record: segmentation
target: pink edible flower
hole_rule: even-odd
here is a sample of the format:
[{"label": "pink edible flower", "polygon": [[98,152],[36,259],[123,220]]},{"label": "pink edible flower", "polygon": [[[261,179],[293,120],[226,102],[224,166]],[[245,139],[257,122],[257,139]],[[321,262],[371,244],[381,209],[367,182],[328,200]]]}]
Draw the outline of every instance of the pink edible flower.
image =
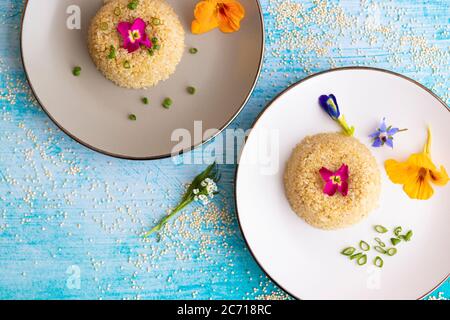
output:
[{"label": "pink edible flower", "polygon": [[123,41],[123,48],[127,49],[129,53],[131,53],[139,49],[141,45],[142,45],[148,48],[152,48],[152,43],[146,33],[146,25],[145,21],[138,17],[133,23],[125,22],[120,22],[117,27],[117,30],[122,37]]},{"label": "pink edible flower", "polygon": [[349,174],[348,165],[343,164],[335,173],[326,168],[322,167],[319,172],[321,176],[325,182],[325,186],[323,192],[328,195],[333,196],[338,190],[343,196],[347,196],[348,192],[348,182]]}]

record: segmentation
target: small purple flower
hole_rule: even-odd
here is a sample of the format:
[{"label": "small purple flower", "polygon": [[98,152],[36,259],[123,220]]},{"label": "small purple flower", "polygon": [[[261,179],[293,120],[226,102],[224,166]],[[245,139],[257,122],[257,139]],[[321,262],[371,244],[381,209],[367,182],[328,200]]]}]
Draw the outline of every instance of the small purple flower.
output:
[{"label": "small purple flower", "polygon": [[152,43],[146,33],[146,29],[147,25],[146,25],[145,21],[140,18],[136,18],[133,23],[125,22],[120,22],[117,27],[117,30],[121,36],[123,40],[123,48],[127,49],[129,53],[131,53],[139,49],[142,45],[148,48],[152,48]]},{"label": "small purple flower", "polygon": [[386,125],[386,118],[383,118],[381,122],[380,126],[375,132],[368,136],[373,140],[372,147],[381,147],[385,145],[385,144],[390,147],[393,148],[393,143],[394,135],[399,132],[408,130],[406,129],[401,129]]}]

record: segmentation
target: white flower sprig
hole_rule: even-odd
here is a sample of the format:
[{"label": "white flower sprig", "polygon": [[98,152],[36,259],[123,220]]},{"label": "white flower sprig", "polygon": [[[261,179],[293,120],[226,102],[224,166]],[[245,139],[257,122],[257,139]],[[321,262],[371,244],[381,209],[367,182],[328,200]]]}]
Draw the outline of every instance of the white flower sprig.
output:
[{"label": "white flower sprig", "polygon": [[217,182],[220,180],[220,176],[218,172],[216,163],[211,164],[213,165],[208,166],[206,170],[199,174],[193,181],[188,188],[179,204],[172,210],[170,214],[163,218],[156,226],[143,235],[145,239],[154,233],[161,230],[170,219],[174,217],[177,213],[190,204],[195,201],[199,202],[203,205],[207,205],[210,201],[218,192]]}]

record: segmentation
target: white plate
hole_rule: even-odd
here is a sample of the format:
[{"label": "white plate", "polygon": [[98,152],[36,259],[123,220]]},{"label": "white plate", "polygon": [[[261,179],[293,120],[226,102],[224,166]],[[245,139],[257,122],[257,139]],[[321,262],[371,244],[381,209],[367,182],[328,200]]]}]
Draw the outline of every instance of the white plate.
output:
[{"label": "white plate", "polygon": [[[389,181],[382,166],[383,161],[389,158],[405,159],[411,154],[422,150],[426,137],[426,125],[431,125],[433,134],[432,155],[435,163],[444,165],[450,171],[450,150],[448,140],[450,136],[449,113],[444,103],[422,86],[407,78],[382,70],[363,68],[342,68],[312,76],[291,87],[272,102],[255,123],[241,156],[236,181],[236,201],[240,225],[250,250],[264,271],[282,288],[296,298],[305,299],[416,299],[422,297],[447,278],[450,270],[449,230],[450,222],[450,187],[435,187],[435,195],[428,201],[413,201],[406,196],[400,185],[395,185]],[[323,231],[309,226],[292,211],[285,196],[282,178],[285,164],[296,144],[307,135],[340,129],[320,108],[317,101],[320,95],[334,93],[338,100],[341,111],[350,123],[356,127],[356,137],[369,146],[370,142],[368,136],[378,125],[381,118],[386,116],[389,123],[410,130],[395,136],[395,150],[385,147],[380,149],[370,148],[377,159],[382,173],[382,191],[380,208],[371,213],[367,219],[352,227],[335,231]],[[372,229],[377,223],[392,228],[399,225],[414,230],[412,242],[398,244],[398,255],[385,258],[383,269],[373,268],[371,259],[366,266],[359,267],[340,254],[340,250],[349,245],[356,246],[362,238],[372,242],[376,234]],[[389,236],[382,235],[383,239],[389,240]]]},{"label": "white plate", "polygon": [[[179,16],[186,33],[186,52],[174,75],[167,80],[148,90],[131,90],[118,87],[103,77],[92,62],[87,49],[87,31],[90,21],[102,4],[104,0],[29,0],[24,14],[22,30],[22,53],[24,65],[30,84],[38,100],[51,119],[67,134],[87,147],[112,156],[130,159],[152,159],[170,156],[171,154],[186,151],[210,139],[223,129],[234,119],[245,104],[253,89],[259,74],[264,45],[263,22],[258,0],[241,0],[247,11],[240,31],[232,34],[225,34],[217,30],[201,35],[194,35],[189,32],[196,0],[167,0]],[[66,26],[68,7],[79,6],[81,13],[81,30],[69,30]],[[169,111],[160,106],[165,97],[171,97],[174,103]],[[83,69],[80,77],[72,77],[72,68],[78,64]],[[187,94],[186,88],[192,85],[198,89],[194,96]],[[140,101],[144,95],[150,98],[150,106],[144,106]],[[200,49],[197,55],[187,53],[192,46]],[[129,113],[137,114],[137,121],[128,121]],[[195,128],[194,121],[201,121],[201,125]],[[179,135],[183,134],[184,140],[179,143]],[[175,129],[186,129],[177,133]]]}]

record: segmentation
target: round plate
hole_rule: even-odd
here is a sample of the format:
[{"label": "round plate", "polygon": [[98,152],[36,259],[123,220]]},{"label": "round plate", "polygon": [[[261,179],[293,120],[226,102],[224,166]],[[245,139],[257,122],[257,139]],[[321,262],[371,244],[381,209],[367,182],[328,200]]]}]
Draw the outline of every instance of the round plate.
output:
[{"label": "round plate", "polygon": [[[120,88],[103,77],[92,62],[87,49],[87,32],[90,21],[102,4],[104,0],[29,0],[24,14],[22,30],[22,53],[24,66],[31,86],[37,99],[50,118],[67,134],[87,147],[111,156],[130,159],[152,159],[165,157],[188,150],[214,137],[234,119],[246,103],[255,85],[260,71],[264,45],[263,23],[260,7],[257,0],[241,0],[247,11],[240,31],[232,34],[225,34],[217,30],[201,35],[194,35],[189,32],[196,0],[167,0],[177,13],[186,31],[186,52],[174,75],[167,80],[150,89],[144,90],[132,90]],[[70,16],[66,11],[72,5],[79,6],[81,14],[81,30],[69,30],[65,23]],[[169,111],[160,104],[168,96],[175,102]],[[72,76],[72,68],[78,65],[83,69],[80,77]],[[188,86],[196,86],[197,92],[193,97],[185,91]],[[150,103],[147,107],[140,101],[143,96],[149,97]],[[187,53],[190,47],[197,47],[199,51],[196,55]],[[137,121],[127,120],[130,113],[137,114]]]},{"label": "round plate", "polygon": [[[385,159],[393,158],[404,161],[411,153],[421,152],[426,139],[426,126],[431,125],[433,134],[432,155],[435,163],[450,169],[450,151],[447,140],[450,135],[449,114],[444,103],[424,87],[410,79],[388,71],[366,68],[342,68],[314,75],[289,88],[270,104],[255,123],[241,156],[236,179],[236,202],[240,226],[252,254],[263,269],[280,287],[295,297],[300,299],[416,299],[422,297],[447,278],[450,268],[450,243],[448,234],[450,199],[450,187],[435,187],[435,195],[429,201],[415,201],[408,198],[400,185],[395,185],[389,181],[382,165]],[[318,96],[334,93],[348,122],[356,127],[356,137],[370,148],[379,164],[382,175],[382,189],[380,207],[369,215],[367,219],[349,228],[333,231],[323,231],[309,226],[292,211],[285,196],[283,184],[284,168],[293,148],[306,136],[322,132],[339,131],[339,126],[324,113],[318,105]],[[371,250],[367,265],[360,267],[339,253],[346,246],[357,246],[362,239],[372,244],[376,235],[372,226],[381,224],[391,229],[398,226],[415,231],[411,242],[399,244],[397,256],[384,258],[385,262],[382,269],[374,267],[372,261],[376,255]],[[370,147],[369,134],[375,130],[384,116],[389,123],[410,130],[395,136],[395,149]],[[377,235],[389,243],[391,232],[385,235]]]}]

